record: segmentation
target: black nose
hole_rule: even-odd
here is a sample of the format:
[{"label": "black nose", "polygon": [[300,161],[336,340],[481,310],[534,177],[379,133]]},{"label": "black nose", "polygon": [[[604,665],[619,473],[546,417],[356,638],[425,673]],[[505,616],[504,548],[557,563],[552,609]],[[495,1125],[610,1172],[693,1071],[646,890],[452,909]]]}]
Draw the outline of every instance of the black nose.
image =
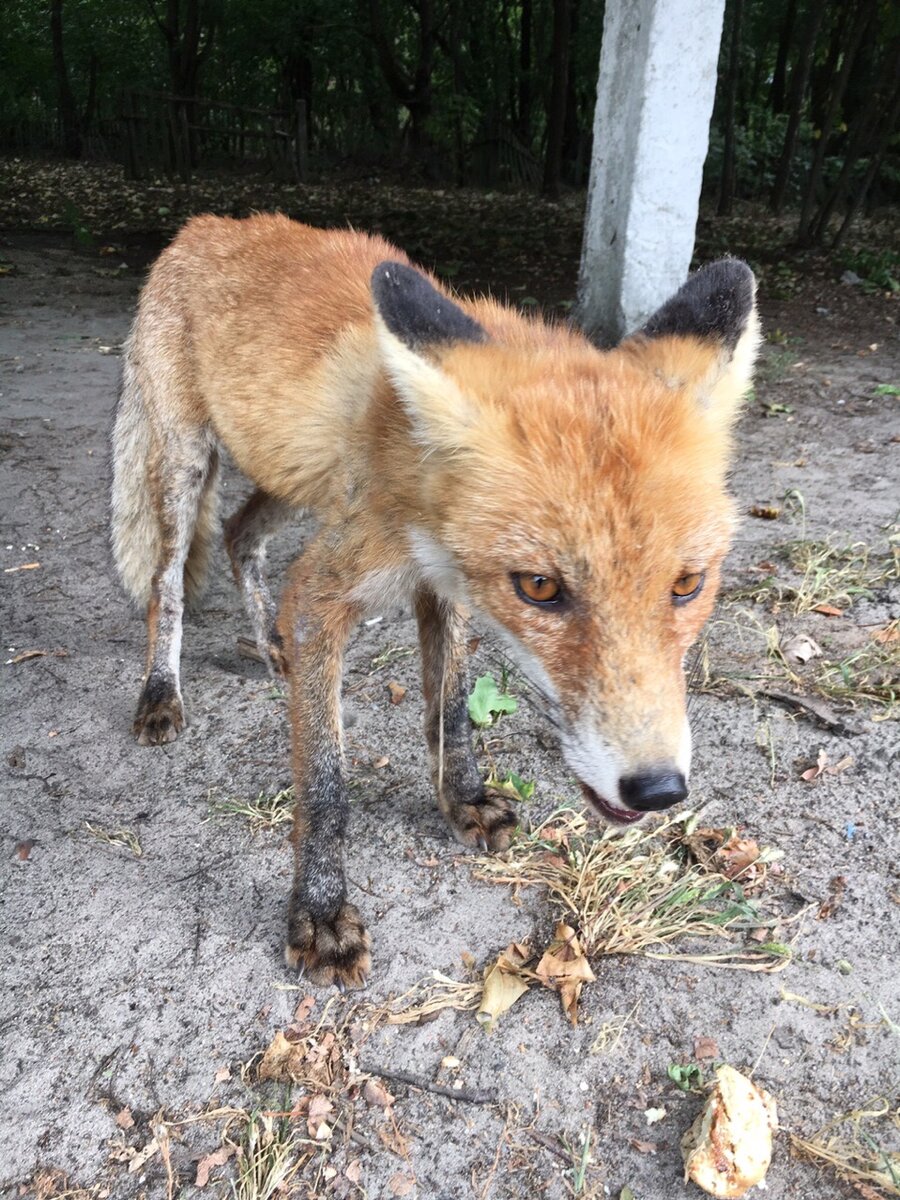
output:
[{"label": "black nose", "polygon": [[641,811],[656,811],[665,809],[685,799],[688,793],[685,778],[679,771],[647,771],[620,779],[619,787],[622,803],[632,810]]}]

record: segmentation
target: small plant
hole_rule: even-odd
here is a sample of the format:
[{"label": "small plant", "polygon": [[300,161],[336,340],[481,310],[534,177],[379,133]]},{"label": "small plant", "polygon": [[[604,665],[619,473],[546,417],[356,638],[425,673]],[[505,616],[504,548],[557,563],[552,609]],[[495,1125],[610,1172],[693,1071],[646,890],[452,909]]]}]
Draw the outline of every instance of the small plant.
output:
[{"label": "small plant", "polygon": [[535,782],[525,780],[514,772],[509,771],[503,780],[492,771],[485,782],[485,787],[508,796],[513,799],[527,802],[532,799],[535,791]]},{"label": "small plant", "polygon": [[880,396],[900,396],[900,386],[892,384],[879,384],[874,390],[874,394]]},{"label": "small plant", "polygon": [[702,1089],[703,1084],[703,1077],[701,1067],[695,1063],[683,1064],[671,1063],[667,1069],[667,1076],[681,1091],[686,1092]]},{"label": "small plant", "polygon": [[468,712],[473,724],[482,729],[493,726],[502,715],[515,713],[518,708],[518,701],[498,686],[492,675],[488,674],[478,678],[468,699]]},{"label": "small plant", "polygon": [[289,1120],[254,1112],[247,1121],[241,1142],[237,1146],[237,1180],[231,1184],[233,1200],[268,1200],[290,1194],[288,1187],[302,1164],[302,1160],[298,1153],[302,1144],[291,1128]]},{"label": "small plant", "polygon": [[131,830],[121,829],[109,831],[103,829],[88,822],[85,826],[85,830],[94,838],[108,845],[126,849],[137,858],[141,857],[143,852],[138,837]]}]

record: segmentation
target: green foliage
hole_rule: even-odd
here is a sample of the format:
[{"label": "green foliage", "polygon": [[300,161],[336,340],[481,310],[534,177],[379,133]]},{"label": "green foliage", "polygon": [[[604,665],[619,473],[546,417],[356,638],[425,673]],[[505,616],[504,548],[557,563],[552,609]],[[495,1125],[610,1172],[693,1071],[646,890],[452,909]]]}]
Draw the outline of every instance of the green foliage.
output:
[{"label": "green foliage", "polygon": [[468,699],[468,713],[473,723],[480,728],[486,728],[496,723],[501,715],[516,713],[519,702],[513,697],[499,689],[492,675],[488,674],[478,678]]},{"label": "green foliage", "polygon": [[684,1065],[673,1063],[667,1067],[667,1077],[681,1090],[685,1092],[701,1088],[703,1083],[702,1070],[698,1064],[692,1063]]},{"label": "green foliage", "polygon": [[877,249],[859,249],[842,257],[840,264],[841,268],[854,271],[863,281],[863,289],[867,291],[886,291],[894,293],[900,292],[900,251],[889,248]]}]

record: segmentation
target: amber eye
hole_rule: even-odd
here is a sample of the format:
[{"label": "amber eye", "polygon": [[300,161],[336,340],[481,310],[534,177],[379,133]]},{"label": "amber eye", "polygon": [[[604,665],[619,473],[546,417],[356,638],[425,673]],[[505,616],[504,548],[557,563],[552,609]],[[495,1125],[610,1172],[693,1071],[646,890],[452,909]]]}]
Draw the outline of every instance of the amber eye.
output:
[{"label": "amber eye", "polygon": [[699,572],[684,575],[677,579],[672,586],[672,598],[674,604],[682,604],[696,597],[702,589],[705,579],[705,573]]},{"label": "amber eye", "polygon": [[541,606],[550,606],[558,604],[562,600],[563,591],[559,581],[551,577],[535,574],[514,573],[512,579],[519,597],[529,603]]}]

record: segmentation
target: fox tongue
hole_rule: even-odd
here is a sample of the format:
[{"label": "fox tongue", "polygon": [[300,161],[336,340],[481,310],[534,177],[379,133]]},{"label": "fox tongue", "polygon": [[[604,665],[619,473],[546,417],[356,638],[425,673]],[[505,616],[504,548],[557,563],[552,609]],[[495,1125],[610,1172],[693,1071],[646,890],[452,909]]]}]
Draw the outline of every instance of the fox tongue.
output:
[{"label": "fox tongue", "polygon": [[602,816],[613,824],[622,825],[629,825],[636,822],[647,814],[623,808],[614,807],[605,801],[591,788],[582,782],[581,786],[584,795],[589,804],[597,810]]}]

